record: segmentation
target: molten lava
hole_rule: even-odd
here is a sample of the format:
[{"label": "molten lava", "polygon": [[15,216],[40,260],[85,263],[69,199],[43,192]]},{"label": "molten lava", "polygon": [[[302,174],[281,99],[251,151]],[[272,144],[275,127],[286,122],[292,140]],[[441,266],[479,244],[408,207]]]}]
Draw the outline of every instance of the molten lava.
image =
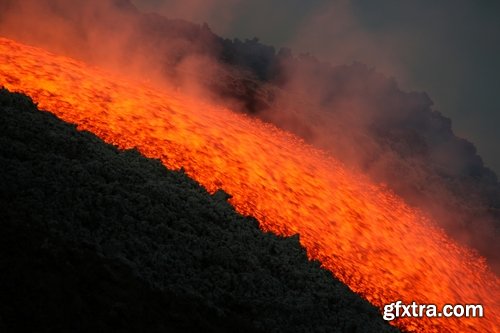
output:
[{"label": "molten lava", "polygon": [[371,183],[363,176],[354,174],[333,159],[274,127],[219,107],[208,105],[174,92],[156,89],[140,83],[131,83],[116,76],[88,66],[80,62],[0,37],[0,84],[11,90],[19,91],[31,96],[40,107],[77,126],[81,130],[88,130],[122,149],[136,147],[147,157],[160,159],[170,169],[184,168],[186,173],[212,192],[220,188],[232,195],[231,202],[240,213],[257,217],[262,229],[281,235],[300,234],[300,241],[311,259],[316,259],[353,290],[378,307],[394,301],[443,304],[448,303],[482,303],[485,311],[485,318],[402,318],[392,323],[408,331],[437,332],[499,332],[499,278],[489,271],[484,262],[470,251],[457,245],[439,229],[389,191]]}]

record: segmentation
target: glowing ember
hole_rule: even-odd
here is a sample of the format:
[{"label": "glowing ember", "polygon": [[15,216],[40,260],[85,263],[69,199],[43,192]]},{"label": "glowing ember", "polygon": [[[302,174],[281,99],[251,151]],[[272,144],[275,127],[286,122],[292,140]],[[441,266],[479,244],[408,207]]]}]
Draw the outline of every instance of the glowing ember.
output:
[{"label": "glowing ember", "polygon": [[177,93],[160,91],[139,83],[133,84],[107,73],[91,68],[80,62],[0,38],[0,83],[9,89],[26,93],[42,108],[69,122],[77,124],[79,129],[91,131],[106,141],[122,148],[137,147],[146,157],[159,158],[170,169],[184,168],[188,174],[212,192],[220,187],[233,196],[231,202],[240,213],[257,217],[262,229],[282,235],[300,234],[300,242],[307,250],[310,258],[317,259],[352,289],[378,307],[396,300],[423,303],[482,303],[485,309],[485,318],[403,318],[392,323],[408,331],[443,332],[499,332],[499,278],[488,271],[483,261],[468,250],[460,247],[389,191],[372,184],[363,176],[355,175],[331,158],[273,127],[223,109],[204,104]]}]

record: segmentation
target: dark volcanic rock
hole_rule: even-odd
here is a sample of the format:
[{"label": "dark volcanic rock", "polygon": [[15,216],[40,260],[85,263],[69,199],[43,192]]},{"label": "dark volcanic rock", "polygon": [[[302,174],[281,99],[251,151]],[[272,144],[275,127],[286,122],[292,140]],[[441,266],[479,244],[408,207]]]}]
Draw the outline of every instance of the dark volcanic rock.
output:
[{"label": "dark volcanic rock", "polygon": [[184,331],[229,332],[255,331],[278,332],[383,332],[396,330],[384,322],[376,309],[353,293],[316,262],[309,262],[296,237],[282,238],[260,231],[255,220],[238,215],[226,200],[228,195],[218,191],[213,197],[183,173],[166,170],[159,161],[145,159],[135,151],[119,151],[89,133],[76,131],[75,126],[64,123],[49,113],[38,111],[27,97],[0,90],[0,328],[2,332],[99,332],[103,331],[136,332]]}]

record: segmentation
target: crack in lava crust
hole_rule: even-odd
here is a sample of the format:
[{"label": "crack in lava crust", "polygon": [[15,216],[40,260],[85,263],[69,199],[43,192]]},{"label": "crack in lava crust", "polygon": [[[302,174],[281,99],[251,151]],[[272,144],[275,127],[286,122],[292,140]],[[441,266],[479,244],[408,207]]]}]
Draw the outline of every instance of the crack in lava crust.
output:
[{"label": "crack in lava crust", "polygon": [[407,331],[442,332],[499,332],[499,280],[473,252],[457,245],[439,229],[389,191],[373,184],[365,177],[346,170],[339,162],[274,127],[222,108],[209,105],[175,92],[165,91],[142,84],[124,80],[117,76],[88,66],[80,62],[0,37],[0,84],[11,90],[19,91],[31,96],[40,107],[77,126],[81,130],[91,131],[106,141],[123,149],[137,147],[144,156],[160,159],[169,169],[185,168],[186,173],[212,192],[220,188],[233,195],[230,201],[239,213],[256,217],[262,229],[281,235],[300,234],[300,241],[311,259],[316,259],[349,287],[380,308],[385,304],[397,300],[422,303],[482,303],[485,309],[485,318],[402,318],[391,323]]}]

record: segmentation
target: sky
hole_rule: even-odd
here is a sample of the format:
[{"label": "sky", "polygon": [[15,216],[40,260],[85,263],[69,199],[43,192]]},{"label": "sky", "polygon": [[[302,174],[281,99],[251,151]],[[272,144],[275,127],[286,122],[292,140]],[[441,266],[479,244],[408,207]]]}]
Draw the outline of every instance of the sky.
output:
[{"label": "sky", "polygon": [[157,12],[169,18],[181,18],[198,23],[206,22],[214,32],[223,37],[244,39],[258,37],[260,41],[278,48],[283,46],[290,47],[295,54],[310,53],[319,59],[334,64],[347,64],[357,60],[374,67],[384,74],[394,77],[404,91],[426,91],[434,102],[434,108],[452,119],[455,134],[474,143],[485,164],[500,176],[500,1],[496,0],[350,0],[132,0],[141,11]]}]

